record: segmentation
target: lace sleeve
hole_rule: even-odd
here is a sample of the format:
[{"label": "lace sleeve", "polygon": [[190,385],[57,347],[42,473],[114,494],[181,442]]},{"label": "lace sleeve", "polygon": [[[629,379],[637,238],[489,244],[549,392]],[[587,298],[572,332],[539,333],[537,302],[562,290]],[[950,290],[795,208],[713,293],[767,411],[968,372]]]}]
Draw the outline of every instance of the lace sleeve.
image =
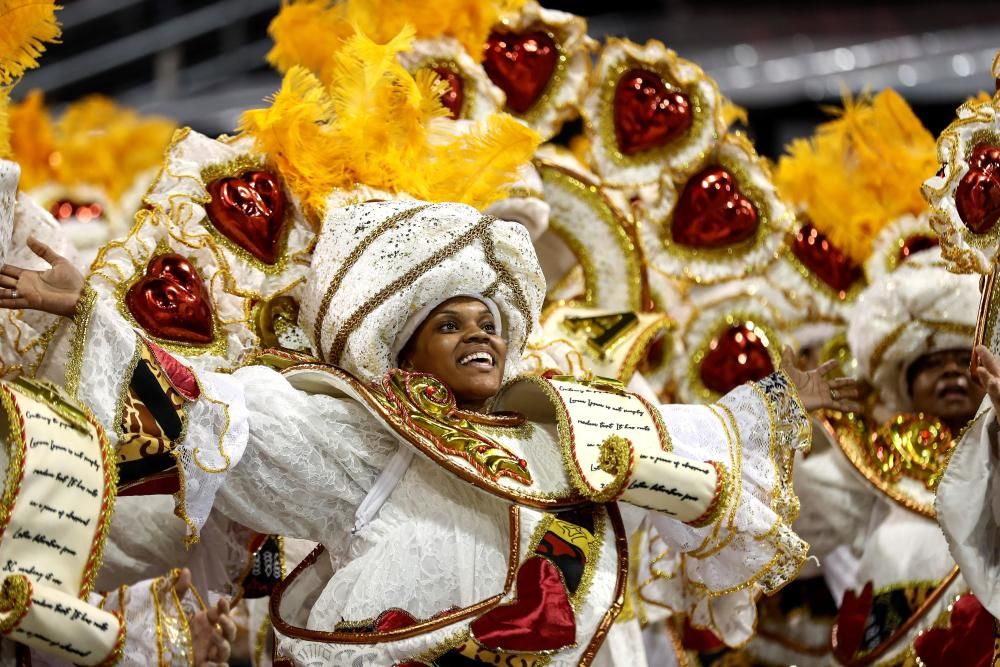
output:
[{"label": "lace sleeve", "polygon": [[251,416],[248,445],[241,461],[232,471],[218,498],[218,508],[232,519],[262,533],[273,533],[332,544],[340,543],[353,526],[355,511],[398,446],[395,440],[380,427],[360,405],[348,400],[303,393],[292,387],[282,375],[266,367],[252,366],[238,370],[233,376],[244,387]]},{"label": "lace sleeve", "polygon": [[812,437],[809,421],[791,382],[782,374],[774,374],[759,382],[738,387],[715,404],[704,406],[668,405],[660,408],[676,454],[696,459],[718,461],[727,467],[729,486],[711,523],[697,528],[652,513],[648,515],[649,547],[640,554],[639,593],[649,602],[688,613],[695,627],[711,628],[726,644],[737,645],[747,641],[754,632],[756,613],[755,602],[760,593],[772,593],[794,578],[807,557],[808,545],[790,528],[800,508],[792,487],[792,462],[795,449],[806,447]]},{"label": "lace sleeve", "polygon": [[[139,335],[111,305],[97,299],[93,290],[87,287],[74,317],[74,329],[65,380],[65,387],[89,406],[108,434],[117,436],[116,447],[123,463],[138,463],[139,477],[156,456],[173,457],[179,478],[175,510],[188,525],[187,542],[194,543],[211,510],[216,492],[228,471],[239,461],[247,441],[248,416],[241,386],[228,375],[193,371],[179,358],[172,356]],[[130,469],[121,465],[124,480],[133,481]]]}]

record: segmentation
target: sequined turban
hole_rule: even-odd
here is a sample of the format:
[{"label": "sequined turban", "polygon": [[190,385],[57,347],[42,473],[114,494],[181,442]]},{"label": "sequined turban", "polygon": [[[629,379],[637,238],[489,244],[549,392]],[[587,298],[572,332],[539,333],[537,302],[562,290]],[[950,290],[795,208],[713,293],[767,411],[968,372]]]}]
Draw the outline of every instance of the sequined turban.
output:
[{"label": "sequined turban", "polygon": [[908,367],[921,356],[942,350],[971,348],[976,323],[979,297],[978,276],[953,274],[944,268],[939,250],[934,248],[915,255],[896,270],[877,279],[862,292],[851,311],[848,326],[848,340],[851,350],[858,362],[861,375],[875,386],[884,408],[895,411],[908,411],[911,405],[906,374]]},{"label": "sequined turban", "polygon": [[493,218],[467,205],[405,200],[369,203],[333,209],[326,216],[313,257],[302,302],[300,324],[325,361],[340,366],[363,380],[376,381],[396,363],[392,353],[407,322],[427,307],[458,295],[479,295],[491,299],[497,307],[509,351],[505,379],[514,376],[528,336],[537,321],[546,287],[529,235],[522,225]]}]

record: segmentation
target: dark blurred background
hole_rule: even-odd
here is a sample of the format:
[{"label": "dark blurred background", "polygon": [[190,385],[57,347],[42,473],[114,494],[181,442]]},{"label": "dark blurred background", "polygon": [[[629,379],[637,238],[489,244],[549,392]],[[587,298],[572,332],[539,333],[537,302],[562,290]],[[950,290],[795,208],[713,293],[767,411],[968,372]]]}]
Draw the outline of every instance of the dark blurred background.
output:
[{"label": "dark blurred background", "polygon": [[[542,5],[585,15],[592,37],[619,36],[641,42],[654,37],[703,67],[719,84],[724,94],[749,110],[750,128],[762,153],[774,157],[791,137],[807,135],[824,116],[819,105],[838,101],[843,88],[856,92],[892,87],[903,93],[935,136],[949,122],[958,103],[981,90],[994,89],[989,65],[1000,46],[1000,0],[915,1],[891,0],[772,0],[699,2],[694,0],[549,0]],[[279,86],[279,77],[263,61],[270,44],[265,28],[280,6],[277,0],[65,0],[60,17],[64,32],[62,44],[51,46],[39,70],[29,73],[15,91],[18,98],[34,87],[42,88],[55,108],[87,93],[104,93],[145,112],[165,114],[206,133],[230,132],[241,110],[255,106]]]}]

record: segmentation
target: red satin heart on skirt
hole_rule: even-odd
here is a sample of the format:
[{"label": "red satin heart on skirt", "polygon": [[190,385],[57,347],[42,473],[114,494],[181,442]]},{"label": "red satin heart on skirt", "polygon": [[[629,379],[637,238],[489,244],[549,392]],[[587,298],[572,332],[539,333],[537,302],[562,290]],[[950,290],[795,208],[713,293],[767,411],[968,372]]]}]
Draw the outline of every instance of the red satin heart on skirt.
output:
[{"label": "red satin heart on skirt", "polygon": [[472,636],[482,645],[490,649],[526,652],[562,649],[573,644],[576,637],[575,617],[565,585],[556,566],[545,557],[535,556],[524,561],[519,568],[516,579],[516,598],[512,602],[496,607],[471,623]]},{"label": "red satin heart on skirt", "polygon": [[205,207],[209,220],[220,233],[261,261],[267,264],[274,264],[278,254],[278,245],[284,223],[285,197],[278,179],[269,171],[248,171],[237,177],[224,177],[211,182],[207,187],[211,200]]},{"label": "red satin heart on skirt", "polygon": [[126,292],[125,303],[129,311],[142,328],[157,338],[188,344],[208,344],[214,339],[212,310],[208,293],[202,279],[192,264],[184,256],[174,253],[156,256],[148,262],[145,274]]},{"label": "red satin heart on skirt", "polygon": [[688,181],[674,209],[671,228],[672,237],[676,243],[696,248],[718,248],[733,245],[750,239],[755,233],[759,225],[759,215],[753,203],[743,195],[734,176],[722,167],[715,166],[704,169]]},{"label": "red satin heart on skirt", "polygon": [[995,630],[995,622],[992,616],[983,606],[973,594],[965,594],[953,604],[949,626],[945,628],[932,628],[921,634],[914,640],[914,651],[926,667],[989,667],[993,663]]},{"label": "red satin heart on skirt", "polygon": [[541,96],[551,80],[557,64],[559,53],[554,40],[544,31],[534,31],[523,34],[492,32],[486,44],[483,66],[491,81],[506,93],[508,107],[516,113],[523,114],[532,108]]},{"label": "red satin heart on skirt", "polygon": [[643,69],[633,69],[624,73],[617,84],[613,101],[613,117],[617,143],[622,154],[631,155],[665,145],[687,131],[692,125],[692,112],[688,97],[680,92],[668,90],[661,77],[654,72]]},{"label": "red satin heart on skirt", "polygon": [[982,144],[975,147],[969,159],[970,169],[962,178],[956,191],[956,206],[960,217],[967,227],[975,234],[984,234],[990,231],[1000,219],[1000,147],[986,144]]},{"label": "red satin heart on skirt", "polygon": [[774,365],[766,346],[757,334],[741,324],[729,328],[712,341],[699,367],[700,378],[705,387],[720,394],[724,394],[746,382],[759,380],[774,372]]}]

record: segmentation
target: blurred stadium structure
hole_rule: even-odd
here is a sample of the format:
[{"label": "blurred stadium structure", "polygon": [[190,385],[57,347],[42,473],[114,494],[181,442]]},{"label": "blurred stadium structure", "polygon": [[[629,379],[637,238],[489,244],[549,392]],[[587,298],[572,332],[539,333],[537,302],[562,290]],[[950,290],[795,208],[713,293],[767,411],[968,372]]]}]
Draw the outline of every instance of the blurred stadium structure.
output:
[{"label": "blurred stadium structure", "polygon": [[[793,2],[774,0],[618,0],[614,2],[550,0],[543,5],[588,16],[592,37],[625,36],[637,42],[655,37],[701,66],[717,80],[724,94],[749,109],[752,128],[762,153],[774,155],[789,138],[807,133],[822,116],[817,103],[837,100],[844,87],[853,91],[894,87],[907,97],[932,132],[938,132],[952,116],[953,108],[967,97],[992,86],[989,66],[1000,44],[1000,3],[995,0],[937,2],[886,0],[800,0]],[[162,113],[206,132],[230,131],[239,113],[276,90],[280,79],[263,61],[271,43],[265,29],[279,7],[279,0],[65,0],[61,18],[64,28],[63,44],[52,47],[40,69],[28,74],[16,93],[23,95],[34,86],[43,89],[54,107],[92,91],[106,94],[146,112]]]}]

